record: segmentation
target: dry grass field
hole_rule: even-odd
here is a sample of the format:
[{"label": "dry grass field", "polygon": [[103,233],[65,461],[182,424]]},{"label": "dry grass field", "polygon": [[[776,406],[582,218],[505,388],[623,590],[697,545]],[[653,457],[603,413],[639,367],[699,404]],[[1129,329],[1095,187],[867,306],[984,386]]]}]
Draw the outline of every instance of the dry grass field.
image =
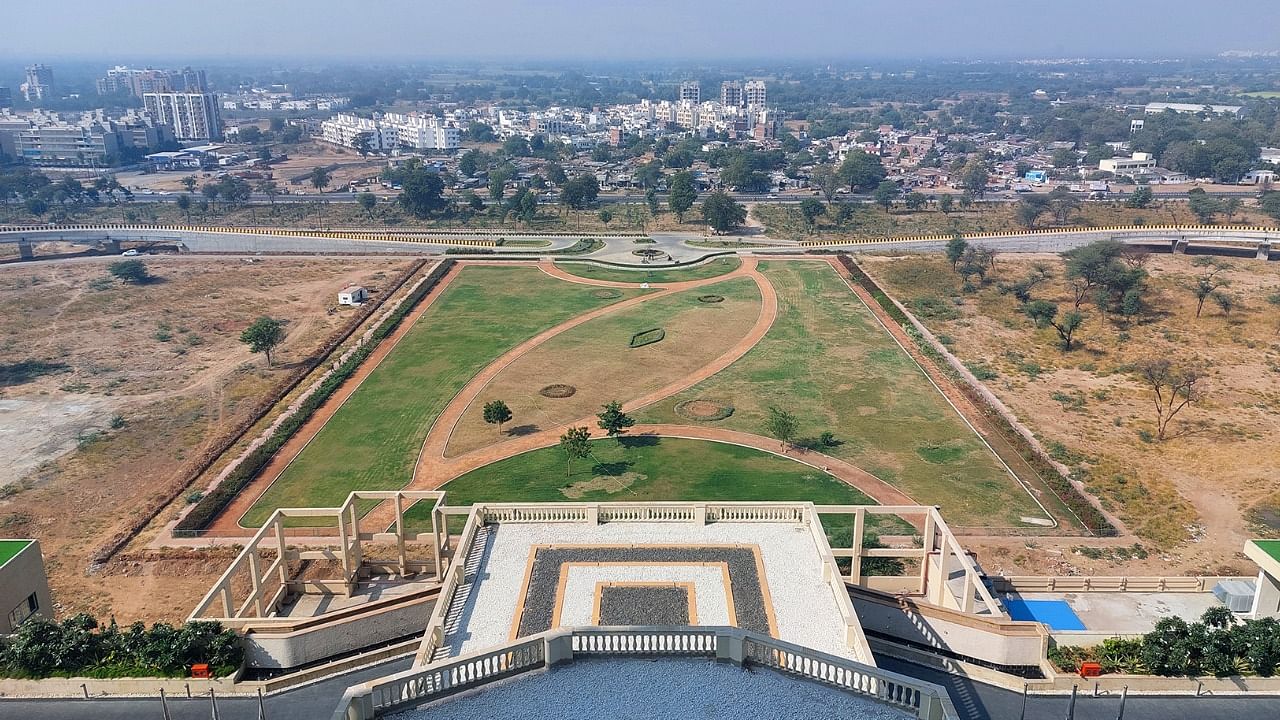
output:
[{"label": "dry grass field", "polygon": [[[0,371],[0,478],[15,481],[0,493],[0,535],[36,537],[41,541],[60,613],[112,611],[121,621],[179,619],[189,609],[190,601],[221,569],[219,559],[112,564],[100,574],[85,575],[90,555],[215,438],[245,418],[256,401],[283,380],[292,365],[314,352],[349,317],[350,309],[330,311],[340,287],[353,282],[383,288],[410,265],[406,259],[263,259],[256,261],[168,258],[147,261],[156,282],[132,287],[107,278],[106,263],[94,260],[0,267]],[[270,370],[237,339],[243,327],[264,313],[286,321],[288,335]]]},{"label": "dry grass field", "polygon": [[[1019,542],[1004,543],[997,556],[1012,568],[1041,572],[1057,567],[1060,572],[1127,562],[1132,573],[1220,572],[1246,569],[1238,555],[1247,537],[1280,532],[1280,454],[1273,437],[1280,424],[1280,393],[1275,389],[1280,362],[1280,307],[1268,299],[1280,292],[1280,266],[1252,260],[1230,260],[1223,275],[1238,306],[1227,315],[1210,299],[1197,319],[1195,297],[1189,287],[1201,271],[1189,256],[1155,255],[1149,259],[1150,313],[1132,322],[1105,315],[1086,302],[1078,349],[1062,352],[1053,329],[1036,329],[1012,295],[1001,295],[996,283],[1026,276],[1035,262],[1049,263],[1055,278],[1035,289],[1033,296],[1071,307],[1058,256],[1005,255],[997,261],[996,281],[968,295],[944,258],[931,256],[867,257],[859,263],[922,320],[1032,428],[1056,457],[1081,472],[1089,488],[1128,525],[1148,551],[1147,557],[1129,561],[1108,550],[1101,559],[1048,550]],[[1135,364],[1149,357],[1164,357],[1206,368],[1205,399],[1186,408],[1172,421],[1166,441],[1155,440],[1153,393],[1134,373]]]}]

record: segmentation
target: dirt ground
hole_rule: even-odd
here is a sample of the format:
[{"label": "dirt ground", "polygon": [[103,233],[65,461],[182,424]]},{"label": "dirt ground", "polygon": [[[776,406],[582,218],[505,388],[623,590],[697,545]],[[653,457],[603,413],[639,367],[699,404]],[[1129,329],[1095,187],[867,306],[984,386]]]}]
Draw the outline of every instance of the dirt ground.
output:
[{"label": "dirt ground", "polygon": [[[108,278],[105,261],[76,261],[0,267],[0,371],[0,480],[9,481],[0,496],[0,535],[40,539],[59,613],[111,613],[121,620],[180,620],[225,564],[222,559],[164,560],[137,558],[114,563],[94,575],[86,575],[89,556],[205,446],[248,415],[257,398],[285,379],[291,367],[309,355],[354,311],[336,308],[336,292],[354,282],[375,290],[395,278],[411,262],[404,259],[210,259],[167,258],[145,260],[156,281],[135,287]],[[287,335],[270,370],[237,339],[243,328],[261,314],[285,320]]]},{"label": "dirt ground", "polygon": [[[972,544],[990,554],[984,563],[991,572],[1177,574],[1249,573],[1250,564],[1239,554],[1246,538],[1280,534],[1280,481],[1275,475],[1280,456],[1273,437],[1280,420],[1280,394],[1275,389],[1275,374],[1280,371],[1280,328],[1274,296],[1280,291],[1280,265],[1234,258],[1222,274],[1239,306],[1226,315],[1210,298],[1198,319],[1191,284],[1202,269],[1188,256],[1154,255],[1146,263],[1151,289],[1148,314],[1132,323],[1105,315],[1087,301],[1077,349],[1063,353],[1053,329],[1035,329],[1012,295],[1000,294],[997,284],[1029,275],[1033,263],[1048,263],[1055,277],[1034,289],[1033,297],[1057,302],[1064,313],[1071,305],[1057,255],[1000,255],[995,281],[973,293],[962,293],[959,280],[942,257],[868,257],[859,261],[927,325],[1033,429],[1056,458],[1083,473],[1087,485],[1137,536],[1104,542],[1009,539]],[[1176,415],[1163,442],[1156,439],[1153,393],[1133,372],[1134,364],[1148,357],[1164,357],[1208,369],[1204,398]]]}]

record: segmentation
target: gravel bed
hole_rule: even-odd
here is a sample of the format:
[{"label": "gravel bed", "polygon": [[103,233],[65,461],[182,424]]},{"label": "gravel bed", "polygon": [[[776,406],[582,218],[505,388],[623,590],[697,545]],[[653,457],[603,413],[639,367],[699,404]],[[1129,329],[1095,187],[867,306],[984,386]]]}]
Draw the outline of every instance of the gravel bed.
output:
[{"label": "gravel bed", "polygon": [[639,546],[631,548],[602,547],[598,548],[544,548],[537,551],[527,590],[518,636],[532,635],[551,629],[562,564],[569,562],[622,562],[634,564],[673,562],[714,563],[722,562],[728,565],[738,627],[767,635],[771,632],[753,550],[745,548],[707,547],[650,547]]},{"label": "gravel bed", "polygon": [[902,720],[912,715],[865,697],[762,669],[744,669],[734,665],[698,660],[668,658],[664,659],[590,659],[523,676],[431,705],[391,716],[399,720],[472,720],[476,718],[517,716],[530,720],[565,720],[585,718],[617,718],[623,720],[658,718],[713,720],[813,720],[817,718],[841,718],[847,720]]},{"label": "gravel bed", "polygon": [[843,657],[856,657],[844,643],[844,627],[836,600],[828,584],[822,580],[823,563],[809,531],[798,524],[717,522],[710,524],[613,522],[597,525],[582,523],[506,523],[488,526],[488,543],[456,622],[451,622],[445,638],[451,655],[461,655],[508,643],[532,546],[558,544],[756,544],[761,550],[780,639]]},{"label": "gravel bed", "polygon": [[689,594],[686,588],[674,586],[606,586],[601,589],[599,626],[690,626]]},{"label": "gravel bed", "polygon": [[697,624],[703,626],[731,625],[728,610],[728,593],[725,587],[722,568],[713,566],[681,566],[626,565],[622,566],[572,566],[568,573],[560,617],[560,627],[592,626],[595,587],[600,582],[642,582],[689,583],[693,585]]}]

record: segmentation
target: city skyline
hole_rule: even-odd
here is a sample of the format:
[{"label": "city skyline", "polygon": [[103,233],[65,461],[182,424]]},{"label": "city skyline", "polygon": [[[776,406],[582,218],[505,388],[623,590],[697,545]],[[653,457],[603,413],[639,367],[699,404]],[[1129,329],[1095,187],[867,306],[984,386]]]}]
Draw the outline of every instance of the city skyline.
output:
[{"label": "city skyline", "polygon": [[[179,56],[196,60],[267,58],[389,59],[624,60],[782,59],[829,60],[856,59],[1004,59],[1018,57],[1191,57],[1231,50],[1278,50],[1280,41],[1271,25],[1247,21],[1275,10],[1266,0],[1236,0],[1210,5],[1182,0],[1163,2],[1144,0],[1121,6],[1094,0],[1060,6],[1038,4],[1034,12],[1012,0],[991,0],[976,8],[931,0],[916,4],[908,11],[888,0],[872,0],[851,4],[819,0],[799,12],[778,13],[776,5],[753,0],[737,3],[688,4],[665,0],[642,4],[610,2],[548,4],[531,13],[521,3],[503,0],[481,6],[438,7],[395,3],[396,23],[387,23],[385,13],[348,13],[348,6],[328,0],[309,3],[305,14],[288,4],[262,4],[233,0],[220,6],[219,33],[157,33],[164,27],[192,27],[212,19],[196,6],[169,6],[162,18],[119,25],[120,8],[68,0],[58,34],[13,34],[0,58],[37,61],[117,55],[120,47],[143,48],[144,57]],[[333,31],[333,19],[343,14],[342,32]],[[115,32],[100,32],[108,24]]]}]

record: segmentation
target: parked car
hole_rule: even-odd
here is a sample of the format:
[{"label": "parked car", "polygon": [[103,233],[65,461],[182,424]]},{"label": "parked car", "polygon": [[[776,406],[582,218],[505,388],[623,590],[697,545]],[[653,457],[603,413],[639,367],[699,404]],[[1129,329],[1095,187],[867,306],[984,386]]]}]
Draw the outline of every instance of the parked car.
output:
[{"label": "parked car", "polygon": [[121,253],[122,256],[130,256],[130,257],[139,255],[139,251],[135,248],[136,249],[130,249],[126,250]]}]

